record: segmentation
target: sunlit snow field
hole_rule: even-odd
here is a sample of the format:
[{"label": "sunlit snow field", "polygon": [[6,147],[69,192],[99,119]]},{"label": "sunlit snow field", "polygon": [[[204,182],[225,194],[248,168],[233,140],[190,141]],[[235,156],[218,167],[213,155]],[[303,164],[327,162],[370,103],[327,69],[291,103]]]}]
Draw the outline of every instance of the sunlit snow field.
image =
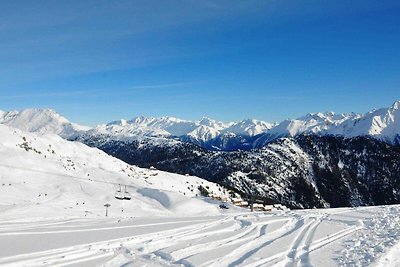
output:
[{"label": "sunlit snow field", "polygon": [[93,218],[45,219],[31,222],[28,217],[22,221],[2,220],[0,226],[0,264],[20,266],[93,266],[97,265],[114,266],[341,266],[364,266],[368,265],[389,266],[398,266],[398,241],[400,237],[399,206],[385,206],[387,207],[349,208],[296,211],[269,213],[231,212],[215,216],[144,218]]}]

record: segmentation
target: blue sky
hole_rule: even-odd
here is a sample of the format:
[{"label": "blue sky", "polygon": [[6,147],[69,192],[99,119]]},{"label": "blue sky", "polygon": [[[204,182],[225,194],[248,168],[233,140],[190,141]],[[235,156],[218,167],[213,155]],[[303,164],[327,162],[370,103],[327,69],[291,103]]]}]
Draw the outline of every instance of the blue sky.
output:
[{"label": "blue sky", "polygon": [[238,1],[233,0],[209,1],[151,1],[4,1],[0,0],[0,110],[22,109],[30,107],[53,108],[73,122],[92,125],[122,118],[129,119],[137,115],[154,116],[174,116],[193,120],[206,116],[225,121],[253,118],[272,121],[298,117],[308,112],[324,111],[347,112],[365,112],[373,108],[388,106],[400,98],[400,1],[365,0],[343,1],[284,0],[262,1],[256,0]]}]

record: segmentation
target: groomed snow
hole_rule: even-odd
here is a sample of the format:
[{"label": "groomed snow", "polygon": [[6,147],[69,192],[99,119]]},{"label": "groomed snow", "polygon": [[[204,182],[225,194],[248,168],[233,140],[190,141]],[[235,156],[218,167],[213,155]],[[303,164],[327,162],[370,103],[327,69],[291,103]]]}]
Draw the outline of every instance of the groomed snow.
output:
[{"label": "groomed snow", "polygon": [[398,215],[400,206],[387,206],[385,207],[351,208],[278,212],[266,212],[230,211],[211,216],[179,217],[169,216],[161,218],[150,217],[140,218],[80,218],[48,219],[44,218],[40,221],[1,221],[0,226],[0,265],[5,266],[163,266],[344,266],[398,266],[400,230]]}]

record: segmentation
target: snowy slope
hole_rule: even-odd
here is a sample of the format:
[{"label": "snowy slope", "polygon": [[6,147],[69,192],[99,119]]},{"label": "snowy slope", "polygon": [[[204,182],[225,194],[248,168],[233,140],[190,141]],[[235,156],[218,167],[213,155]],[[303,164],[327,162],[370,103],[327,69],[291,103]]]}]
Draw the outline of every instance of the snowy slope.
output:
[{"label": "snowy slope", "polygon": [[212,127],[203,125],[201,125],[197,127],[186,135],[196,141],[203,142],[216,138],[220,133],[218,130]]},{"label": "snowy slope", "polygon": [[7,112],[0,112],[0,124],[8,125],[8,126],[20,129],[24,131],[30,132],[34,132],[42,134],[56,134],[66,138],[76,135],[80,132],[89,130],[89,127],[81,126],[70,122],[66,119],[53,110],[49,109],[27,109],[20,112],[15,111]]},{"label": "snowy slope", "polygon": [[[104,209],[103,204],[107,202],[111,204],[110,215],[115,217],[161,215],[167,215],[176,214],[180,216],[199,214],[218,214],[218,208],[194,197],[201,194],[198,188],[201,184],[214,193],[227,196],[227,192],[220,186],[195,177],[172,174],[155,170],[142,169],[128,165],[119,160],[112,157],[97,149],[90,148],[80,143],[66,141],[55,135],[39,135],[27,133],[0,124],[0,159],[0,208],[1,218],[25,218],[27,213],[32,217],[64,217],[68,216],[91,217],[104,216]],[[129,192],[133,196],[131,201],[126,200],[122,201],[114,198],[114,194],[119,188],[119,184],[126,185]],[[197,207],[194,209],[187,209],[188,206]]]}]

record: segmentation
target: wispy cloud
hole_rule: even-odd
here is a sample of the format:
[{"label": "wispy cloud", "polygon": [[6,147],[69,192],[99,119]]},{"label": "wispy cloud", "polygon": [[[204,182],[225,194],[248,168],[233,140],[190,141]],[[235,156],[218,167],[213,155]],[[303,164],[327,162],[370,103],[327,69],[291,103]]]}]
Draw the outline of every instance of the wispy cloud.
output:
[{"label": "wispy cloud", "polygon": [[65,90],[57,92],[43,92],[24,94],[20,94],[0,95],[1,100],[19,99],[34,98],[43,98],[72,97],[89,95],[89,93],[92,97],[96,97],[112,96],[118,94],[119,96],[124,95],[129,95],[135,92],[135,90],[157,89],[170,88],[182,87],[192,85],[199,81],[193,81],[191,82],[169,83],[156,84],[142,85],[138,85],[130,87],[126,87],[109,89],[103,89],[105,88],[98,89],[76,90]]}]

